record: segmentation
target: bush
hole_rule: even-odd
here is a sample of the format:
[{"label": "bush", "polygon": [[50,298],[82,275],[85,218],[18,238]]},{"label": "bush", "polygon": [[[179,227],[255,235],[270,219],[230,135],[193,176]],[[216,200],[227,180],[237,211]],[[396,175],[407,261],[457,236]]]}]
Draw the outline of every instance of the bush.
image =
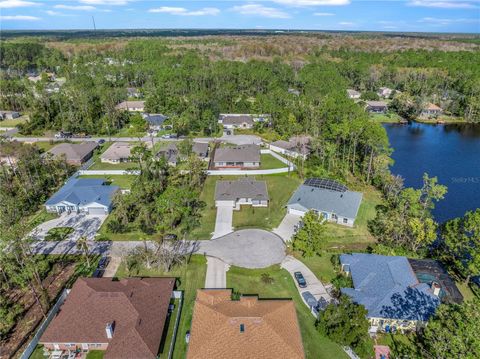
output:
[{"label": "bush", "polygon": [[261,276],[261,282],[267,285],[274,283],[274,278],[267,273],[262,273]]},{"label": "bush", "polygon": [[115,219],[111,219],[107,224],[107,230],[112,233],[124,233],[126,230],[126,226],[122,224],[119,220]]}]

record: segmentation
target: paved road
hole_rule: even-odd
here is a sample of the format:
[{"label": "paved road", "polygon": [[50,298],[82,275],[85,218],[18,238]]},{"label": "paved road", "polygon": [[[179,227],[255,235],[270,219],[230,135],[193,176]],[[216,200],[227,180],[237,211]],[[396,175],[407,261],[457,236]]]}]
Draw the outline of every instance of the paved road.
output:
[{"label": "paved road", "polygon": [[[194,253],[203,254],[221,259],[228,264],[248,268],[262,268],[281,263],[285,257],[285,246],[280,237],[268,231],[255,229],[244,229],[216,239],[203,241],[188,241],[189,246],[186,251]],[[105,241],[89,241],[88,245],[91,253],[96,254],[108,255],[122,257],[129,253],[134,248],[145,244],[141,241],[126,241],[122,242],[118,241],[113,242]],[[36,254],[77,254],[81,253],[76,247],[76,240],[66,240],[61,242],[43,241],[38,241],[32,244],[32,251]],[[152,247],[152,243],[147,241],[147,246]]]}]

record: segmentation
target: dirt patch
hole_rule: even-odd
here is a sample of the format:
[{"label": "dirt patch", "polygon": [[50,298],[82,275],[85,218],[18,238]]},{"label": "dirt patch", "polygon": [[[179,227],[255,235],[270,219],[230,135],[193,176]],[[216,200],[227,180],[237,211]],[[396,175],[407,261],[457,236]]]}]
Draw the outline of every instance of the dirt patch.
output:
[{"label": "dirt patch", "polygon": [[[18,319],[16,324],[9,336],[0,342],[0,359],[12,358],[19,355],[23,346],[27,344],[37,327],[44,319],[40,309],[36,303],[34,297],[30,291],[15,289],[10,292],[8,296],[13,299],[25,309],[23,315]],[[73,262],[59,263],[54,264],[48,277],[44,279],[43,283],[46,289],[52,305],[59,294],[74,273],[77,263]]]}]

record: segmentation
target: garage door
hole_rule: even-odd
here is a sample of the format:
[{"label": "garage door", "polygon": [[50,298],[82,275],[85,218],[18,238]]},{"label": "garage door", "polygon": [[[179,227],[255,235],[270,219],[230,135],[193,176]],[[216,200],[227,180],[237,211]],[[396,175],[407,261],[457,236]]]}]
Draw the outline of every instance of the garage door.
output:
[{"label": "garage door", "polygon": [[88,211],[89,214],[100,215],[102,215],[106,213],[105,210],[105,208],[101,207],[90,207]]},{"label": "garage door", "polygon": [[305,212],[290,208],[288,208],[288,213],[291,214],[302,216],[306,213]]}]

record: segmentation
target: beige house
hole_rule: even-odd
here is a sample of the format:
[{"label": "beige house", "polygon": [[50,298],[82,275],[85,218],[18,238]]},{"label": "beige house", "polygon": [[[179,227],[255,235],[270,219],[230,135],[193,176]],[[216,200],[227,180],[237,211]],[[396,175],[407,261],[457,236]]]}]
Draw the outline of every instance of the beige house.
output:
[{"label": "beige house", "polygon": [[240,179],[231,181],[217,181],[215,191],[215,201],[216,207],[223,207],[228,206],[232,207],[236,210],[240,210],[242,205],[250,205],[254,207],[268,207],[269,199],[266,181],[257,181],[247,177],[245,177]]},{"label": "beige house", "polygon": [[443,109],[440,107],[432,103],[427,103],[423,108],[421,112],[421,116],[428,117],[433,116],[433,117],[441,115],[443,113]]},{"label": "beige house", "polygon": [[114,142],[100,157],[101,162],[106,163],[110,163],[115,164],[125,162],[130,162],[131,149],[135,146],[127,142]]},{"label": "beige house", "polygon": [[78,144],[79,143],[62,143],[57,145],[51,149],[47,153],[51,154],[55,157],[60,157],[64,156],[67,163],[74,165],[81,165],[92,157],[94,151],[98,146],[97,142],[89,141]]},{"label": "beige house", "polygon": [[145,101],[124,101],[114,107],[116,108],[115,109],[123,111],[136,112],[144,112],[145,106]]}]

